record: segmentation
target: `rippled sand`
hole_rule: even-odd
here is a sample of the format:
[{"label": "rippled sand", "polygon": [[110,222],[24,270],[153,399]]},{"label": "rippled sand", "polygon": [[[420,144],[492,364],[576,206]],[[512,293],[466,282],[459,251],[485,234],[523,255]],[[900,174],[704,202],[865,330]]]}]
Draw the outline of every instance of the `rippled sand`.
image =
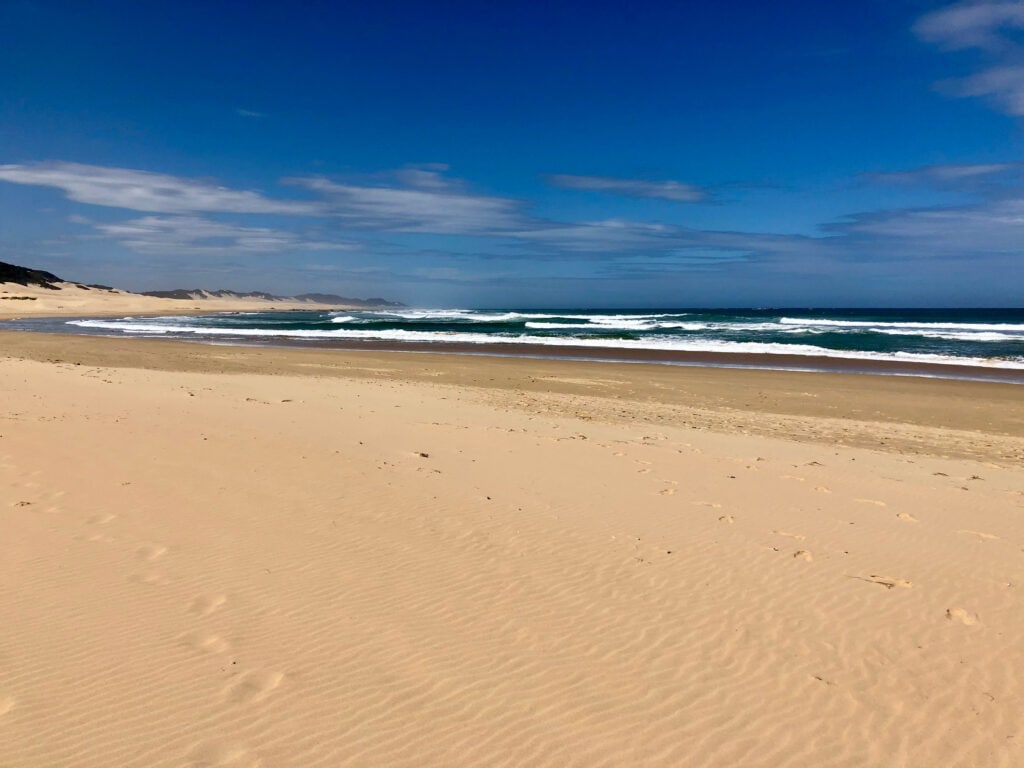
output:
[{"label": "rippled sand", "polygon": [[1024,613],[1024,399],[1018,386],[887,378],[413,355],[226,348],[171,343],[0,334],[3,417],[0,423],[0,766],[1014,766],[1024,764],[1021,716]]}]

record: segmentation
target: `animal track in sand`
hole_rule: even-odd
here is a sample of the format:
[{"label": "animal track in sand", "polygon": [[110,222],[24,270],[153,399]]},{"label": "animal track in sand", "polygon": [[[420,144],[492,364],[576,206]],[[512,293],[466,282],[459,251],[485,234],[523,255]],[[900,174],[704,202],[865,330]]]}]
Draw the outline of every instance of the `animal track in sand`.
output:
[{"label": "animal track in sand", "polygon": [[831,494],[832,492],[830,488],[823,486],[817,486],[813,489],[818,492]]},{"label": "animal track in sand", "polygon": [[180,638],[182,643],[196,650],[206,653],[221,653],[231,649],[231,643],[217,634],[205,632],[193,632],[185,635]]},{"label": "animal track in sand", "polygon": [[722,504],[713,502],[699,501],[692,501],[691,504],[693,505],[711,507],[709,508],[720,509],[722,506]]},{"label": "animal track in sand", "polygon": [[227,600],[227,596],[220,594],[213,595],[202,595],[198,596],[192,600],[189,606],[189,611],[202,616],[208,616],[225,604]]},{"label": "animal track in sand", "polygon": [[275,689],[280,685],[284,678],[283,674],[279,672],[249,672],[244,674],[242,678],[227,688],[226,697],[231,701],[238,703],[250,703],[262,701]]},{"label": "animal track in sand", "polygon": [[855,498],[854,501],[860,503],[869,504],[877,506],[883,507],[887,506],[886,502],[878,500],[869,499],[861,498]]},{"label": "animal track in sand", "polygon": [[666,488],[659,491],[660,495],[673,495],[677,493],[677,489],[672,487]]},{"label": "animal track in sand", "polygon": [[960,534],[977,536],[980,541],[995,540],[999,538],[998,536],[988,533],[971,530],[962,529],[955,532]]},{"label": "animal track in sand", "polygon": [[801,560],[805,562],[812,562],[813,558],[812,554],[806,550],[798,550],[793,554],[792,558]]},{"label": "animal track in sand", "polygon": [[732,515],[723,515],[718,518],[719,522],[730,524],[732,524],[736,521]]},{"label": "animal track in sand", "polygon": [[913,515],[909,513],[905,512],[896,513],[896,517],[900,520],[907,522],[918,522],[918,519]]},{"label": "animal track in sand", "polygon": [[947,620],[957,621],[965,625],[970,626],[974,625],[978,623],[978,616],[961,608],[946,609],[945,616]]},{"label": "animal track in sand", "polygon": [[167,553],[168,549],[166,546],[158,545],[145,545],[136,549],[136,554],[139,559],[151,562],[157,560]]},{"label": "animal track in sand", "polygon": [[191,768],[214,768],[222,766],[229,768],[260,768],[263,764],[262,760],[249,748],[241,745],[213,741],[200,744],[193,748],[188,754]]}]

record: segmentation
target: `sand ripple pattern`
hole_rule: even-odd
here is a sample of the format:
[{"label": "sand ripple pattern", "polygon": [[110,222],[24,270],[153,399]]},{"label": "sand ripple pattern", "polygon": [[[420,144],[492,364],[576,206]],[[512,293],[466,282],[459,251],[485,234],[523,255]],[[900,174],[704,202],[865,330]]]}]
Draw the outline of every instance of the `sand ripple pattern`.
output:
[{"label": "sand ripple pattern", "polygon": [[[88,406],[68,404],[61,422],[35,420],[0,444],[0,508],[9,530],[0,571],[0,615],[11,617],[0,639],[0,765],[123,766],[890,766],[1008,766],[1024,764],[1021,724],[1020,577],[1020,519],[1019,471],[988,467],[983,481],[952,476],[958,464],[740,436],[713,435],[670,424],[651,429],[502,410],[455,389],[307,381],[301,387],[275,378],[163,374],[144,391],[148,372],[114,371],[97,380],[84,371],[50,367],[36,374],[56,391],[89,392]],[[914,526],[895,516],[914,502]],[[14,394],[29,403],[38,380]],[[949,568],[961,552],[970,572]]]}]

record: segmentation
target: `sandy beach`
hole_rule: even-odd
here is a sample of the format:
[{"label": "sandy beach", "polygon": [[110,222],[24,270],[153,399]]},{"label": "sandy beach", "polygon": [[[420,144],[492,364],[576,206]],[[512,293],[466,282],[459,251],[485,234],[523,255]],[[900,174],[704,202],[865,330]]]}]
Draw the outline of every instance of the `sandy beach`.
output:
[{"label": "sandy beach", "polygon": [[[130,314],[149,315],[165,315],[225,312],[312,309],[328,307],[311,302],[275,301],[237,297],[217,297],[191,301],[178,299],[160,298],[118,289],[83,285],[71,282],[54,282],[55,289],[37,285],[24,285],[0,282],[0,320],[19,318],[70,316],[113,317]],[[328,305],[332,308],[347,308],[343,305]]]},{"label": "sandy beach", "polygon": [[6,333],[0,335],[0,514],[4,514],[0,591],[0,765],[9,766],[921,766],[1015,766],[1024,764],[1024,610],[1024,390],[1019,385],[908,378],[373,352],[226,347],[163,341]]}]

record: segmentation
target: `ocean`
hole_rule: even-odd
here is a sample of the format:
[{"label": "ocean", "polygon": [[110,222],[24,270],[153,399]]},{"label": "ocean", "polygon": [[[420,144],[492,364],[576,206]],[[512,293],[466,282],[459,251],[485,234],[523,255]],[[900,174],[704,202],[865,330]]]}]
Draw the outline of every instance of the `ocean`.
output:
[{"label": "ocean", "polygon": [[180,316],[30,320],[1,324],[29,329],[125,336],[201,340],[220,343],[257,343],[354,348],[381,347],[409,350],[595,359],[810,370],[841,370],[1024,382],[1024,309],[667,309],[663,310],[583,309],[534,310],[402,309],[367,311],[288,311]]}]

